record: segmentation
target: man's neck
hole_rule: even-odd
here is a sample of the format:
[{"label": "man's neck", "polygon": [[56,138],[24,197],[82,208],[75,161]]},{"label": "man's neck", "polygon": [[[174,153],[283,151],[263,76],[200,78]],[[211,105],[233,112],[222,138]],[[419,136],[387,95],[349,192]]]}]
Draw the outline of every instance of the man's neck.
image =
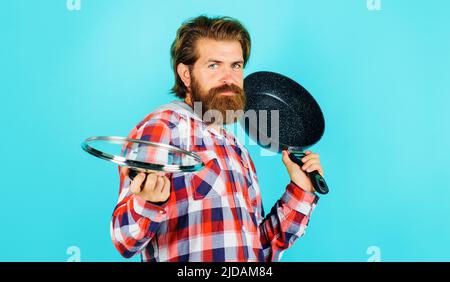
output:
[{"label": "man's neck", "polygon": [[190,106],[192,108],[193,107],[189,96],[187,96],[184,100],[184,102]]},{"label": "man's neck", "polygon": [[223,128],[223,126],[218,124],[211,124],[207,126],[209,127],[207,128],[210,128],[217,132],[218,133],[220,133],[222,128]]},{"label": "man's neck", "polygon": [[[212,129],[217,132],[220,133],[222,128],[223,128],[223,126],[219,124],[211,124],[207,126],[208,128]],[[184,102],[190,106],[192,109],[192,103],[189,96],[187,96],[184,100]]]}]

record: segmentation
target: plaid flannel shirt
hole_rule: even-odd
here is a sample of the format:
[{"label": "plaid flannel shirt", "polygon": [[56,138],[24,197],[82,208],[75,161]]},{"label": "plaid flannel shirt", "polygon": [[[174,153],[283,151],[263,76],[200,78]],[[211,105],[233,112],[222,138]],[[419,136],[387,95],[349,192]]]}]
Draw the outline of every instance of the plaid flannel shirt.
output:
[{"label": "plaid flannel shirt", "polygon": [[161,205],[151,203],[131,193],[128,188],[131,181],[119,167],[120,187],[118,203],[114,210],[111,222],[111,236],[115,246],[122,256],[128,258],[140,252],[142,261],[165,261],[174,262],[197,261],[277,261],[281,258],[282,252],[291,246],[297,238],[303,235],[308,224],[310,216],[318,200],[318,196],[303,190],[292,182],[287,185],[285,191],[266,216],[264,212],[255,167],[245,147],[229,132],[224,129],[218,132],[209,128],[193,111],[189,105],[180,101],[175,101],[152,112],[133,129],[128,137],[168,144],[197,153],[206,166],[201,170],[196,172],[166,174],[171,182],[171,193],[168,201]]}]

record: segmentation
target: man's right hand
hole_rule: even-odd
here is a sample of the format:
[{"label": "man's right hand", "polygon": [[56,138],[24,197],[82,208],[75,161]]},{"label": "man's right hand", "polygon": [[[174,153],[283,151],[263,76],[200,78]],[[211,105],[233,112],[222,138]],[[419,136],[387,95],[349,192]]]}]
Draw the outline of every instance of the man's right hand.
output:
[{"label": "man's right hand", "polygon": [[[140,173],[135,176],[130,185],[129,188],[132,193],[139,196],[143,199],[150,202],[158,204],[159,203],[164,202],[169,198],[170,194],[170,181],[164,174],[166,173],[162,172],[155,171],[147,174],[145,173]],[[125,175],[128,175],[130,169],[124,166],[125,171]],[[141,184],[145,181],[144,185]]]}]

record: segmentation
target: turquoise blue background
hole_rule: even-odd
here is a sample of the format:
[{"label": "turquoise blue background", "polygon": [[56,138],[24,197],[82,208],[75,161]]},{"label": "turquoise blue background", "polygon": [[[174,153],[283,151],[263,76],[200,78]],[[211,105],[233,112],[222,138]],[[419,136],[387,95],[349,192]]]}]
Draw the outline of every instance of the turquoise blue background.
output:
[{"label": "turquoise blue background", "polygon": [[[367,249],[374,245],[380,252],[382,261],[450,261],[450,255],[450,147],[450,84],[450,34],[449,1],[382,0],[380,11],[367,10],[366,0],[331,1],[213,1],[209,0],[157,1],[81,0],[81,11],[68,11],[65,0],[38,1],[10,0],[0,2],[1,55],[0,79],[1,107],[1,150],[0,261],[66,261],[72,256],[66,252],[71,245],[80,248],[82,261],[125,261],[114,248],[109,235],[109,223],[118,195],[118,176],[116,166],[91,157],[79,149],[83,138],[95,135],[127,135],[133,126],[157,106],[175,99],[168,93],[173,81],[170,63],[169,49],[177,28],[186,19],[200,14],[232,16],[241,20],[251,33],[254,48],[245,74],[261,70],[276,71],[294,78],[310,91],[322,107],[326,120],[325,136],[312,150],[320,154],[331,193],[322,197],[306,233],[284,254],[283,261],[368,261],[373,255]],[[279,156],[262,157],[258,146],[249,146],[259,175],[264,205],[268,210],[282,193],[288,178]]]}]

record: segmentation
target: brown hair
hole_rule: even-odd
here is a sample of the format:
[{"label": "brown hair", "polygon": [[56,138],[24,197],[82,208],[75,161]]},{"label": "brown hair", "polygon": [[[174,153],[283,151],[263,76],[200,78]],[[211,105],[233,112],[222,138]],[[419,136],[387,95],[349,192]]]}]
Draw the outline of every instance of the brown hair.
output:
[{"label": "brown hair", "polygon": [[230,17],[221,17],[211,18],[203,15],[190,19],[183,23],[177,31],[176,37],[171,46],[171,62],[175,77],[175,84],[170,91],[180,98],[186,98],[187,89],[177,72],[177,68],[178,64],[182,63],[192,68],[199,56],[195,48],[195,44],[199,39],[204,38],[218,40],[234,40],[239,41],[242,47],[244,63],[244,68],[250,56],[251,41],[249,34],[245,27],[237,20]]}]

